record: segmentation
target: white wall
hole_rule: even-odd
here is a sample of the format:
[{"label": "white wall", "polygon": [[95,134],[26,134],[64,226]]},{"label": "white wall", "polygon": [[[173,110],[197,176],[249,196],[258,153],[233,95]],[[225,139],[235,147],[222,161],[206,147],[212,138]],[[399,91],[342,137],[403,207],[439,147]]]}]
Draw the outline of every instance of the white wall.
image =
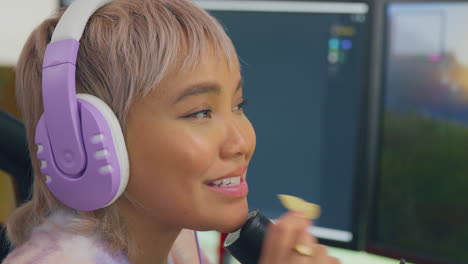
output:
[{"label": "white wall", "polygon": [[46,18],[53,14],[59,7],[59,0],[0,0],[0,65],[15,65],[17,61],[22,48],[29,34]]}]

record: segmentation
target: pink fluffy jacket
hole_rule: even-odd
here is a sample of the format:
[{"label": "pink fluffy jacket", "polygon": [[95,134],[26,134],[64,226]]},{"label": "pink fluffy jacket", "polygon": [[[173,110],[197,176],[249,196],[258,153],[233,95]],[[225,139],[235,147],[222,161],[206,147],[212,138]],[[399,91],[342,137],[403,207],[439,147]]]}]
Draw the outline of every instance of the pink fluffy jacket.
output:
[{"label": "pink fluffy jacket", "polygon": [[[9,255],[2,263],[5,264],[131,264],[125,253],[111,251],[98,235],[90,236],[75,234],[64,231],[59,226],[66,227],[68,223],[75,217],[70,213],[62,211],[58,211],[53,214],[45,221],[40,225],[34,228],[30,238],[27,242],[13,250]],[[197,264],[201,262],[204,264],[208,264],[206,258],[200,253],[195,232],[188,230],[183,230],[174,244],[169,256],[168,260],[170,264]]]}]

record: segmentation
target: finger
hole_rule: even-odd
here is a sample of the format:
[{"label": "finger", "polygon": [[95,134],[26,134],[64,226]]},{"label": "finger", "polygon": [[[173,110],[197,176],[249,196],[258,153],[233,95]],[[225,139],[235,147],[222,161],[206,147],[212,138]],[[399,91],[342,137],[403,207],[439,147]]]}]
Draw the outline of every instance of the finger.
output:
[{"label": "finger", "polygon": [[314,248],[314,254],[313,259],[314,257],[314,262],[312,263],[328,264],[328,260],[329,260],[327,249],[325,246],[317,244]]},{"label": "finger", "polygon": [[290,252],[289,263],[309,263],[312,258],[315,254],[315,247],[317,246],[317,242],[316,238],[311,235],[306,228],[298,233],[297,237],[292,250]]},{"label": "finger", "polygon": [[288,212],[282,217],[274,224],[269,226],[267,232],[264,243],[262,251],[262,258],[273,260],[275,261],[282,260],[288,257],[289,253],[292,249],[297,238],[297,234],[303,231],[308,226],[309,222],[304,216],[298,213],[294,212]]},{"label": "finger", "polygon": [[317,239],[309,232],[310,228],[312,227],[311,224],[306,226],[305,226],[303,230],[299,230],[299,231],[297,234],[296,244],[304,244],[313,246],[313,245],[318,243]]},{"label": "finger", "polygon": [[296,240],[297,241],[293,244],[296,245],[302,245],[306,247],[312,248],[313,247],[317,244],[317,239],[308,232],[307,228],[301,231],[303,232],[298,232]]},{"label": "finger", "polygon": [[281,242],[279,251],[279,258],[281,259],[290,257],[290,254],[294,249],[297,243],[298,237],[307,232],[306,230],[310,223],[310,219],[309,221],[302,212],[290,212],[285,214],[283,218],[278,221],[277,225],[283,233],[280,238]]},{"label": "finger", "polygon": [[337,258],[333,257],[329,257],[329,262],[326,264],[341,264],[340,260]]}]

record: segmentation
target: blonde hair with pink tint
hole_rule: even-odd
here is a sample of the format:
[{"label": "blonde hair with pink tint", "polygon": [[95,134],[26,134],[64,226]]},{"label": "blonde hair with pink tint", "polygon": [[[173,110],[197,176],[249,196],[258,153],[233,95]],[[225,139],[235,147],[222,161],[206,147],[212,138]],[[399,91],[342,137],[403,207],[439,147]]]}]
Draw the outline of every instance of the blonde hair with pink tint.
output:
[{"label": "blonde hair with pink tint", "polygon": [[[82,38],[78,55],[76,79],[78,93],[87,93],[99,97],[111,107],[118,118],[125,133],[128,112],[134,102],[158,87],[159,82],[169,76],[192,69],[200,62],[208,46],[213,47],[219,58],[226,58],[231,67],[237,65],[237,56],[231,41],[217,21],[205,11],[188,0],[115,0],[97,11],[89,20]],[[13,213],[8,222],[8,236],[13,245],[18,246],[27,241],[33,228],[52,212],[60,208],[68,209],[51,195],[45,184],[45,178],[39,171],[39,163],[36,157],[35,129],[43,110],[41,87],[42,63],[46,47],[63,10],[56,17],[46,20],[32,32],[23,49],[16,69],[17,75],[16,87],[17,99],[26,126],[34,180],[31,200],[20,207]],[[116,203],[105,208],[91,212],[75,212],[80,216],[72,225],[75,232],[100,232],[112,248],[131,252],[134,248]]]}]

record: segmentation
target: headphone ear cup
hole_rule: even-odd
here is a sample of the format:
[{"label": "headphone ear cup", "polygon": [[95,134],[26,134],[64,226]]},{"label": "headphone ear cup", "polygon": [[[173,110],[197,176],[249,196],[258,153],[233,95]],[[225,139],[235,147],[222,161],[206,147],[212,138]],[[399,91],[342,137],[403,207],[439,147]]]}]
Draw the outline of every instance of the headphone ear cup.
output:
[{"label": "headphone ear cup", "polygon": [[[105,137],[100,141],[102,144],[104,152],[100,152],[101,150],[94,152],[94,157],[100,159],[107,159],[109,164],[113,163],[117,166],[111,168],[112,172],[110,174],[114,177],[119,178],[119,185],[115,196],[106,206],[114,202],[124,191],[127,185],[129,176],[129,159],[123,132],[117,117],[110,107],[98,97],[88,94],[77,94],[78,101],[81,103],[82,108],[82,127],[83,135],[86,135],[85,125],[87,122],[87,118],[83,114],[84,110],[90,112],[90,118],[95,119],[95,115],[87,108],[91,105],[98,110],[104,120],[108,130],[110,131],[110,137]],[[93,146],[101,146],[97,135],[92,133],[94,129],[90,128],[89,135]],[[91,152],[88,155],[88,160],[91,160]],[[90,140],[85,140],[85,146],[89,141]],[[118,173],[120,177],[119,177],[113,173]],[[94,120],[90,120],[92,124]],[[102,165],[99,169],[103,169]]]},{"label": "headphone ear cup", "polygon": [[128,182],[129,172],[129,161],[123,133],[117,118],[108,105],[97,97],[87,94],[77,94],[80,116],[82,137],[87,159],[86,167],[80,176],[74,177],[65,174],[58,169],[54,160],[44,116],[40,118],[36,133],[36,143],[38,147],[37,157],[41,162],[41,171],[46,177],[46,184],[55,197],[69,207],[83,211],[90,211],[102,208],[114,202],[123,192]]}]

